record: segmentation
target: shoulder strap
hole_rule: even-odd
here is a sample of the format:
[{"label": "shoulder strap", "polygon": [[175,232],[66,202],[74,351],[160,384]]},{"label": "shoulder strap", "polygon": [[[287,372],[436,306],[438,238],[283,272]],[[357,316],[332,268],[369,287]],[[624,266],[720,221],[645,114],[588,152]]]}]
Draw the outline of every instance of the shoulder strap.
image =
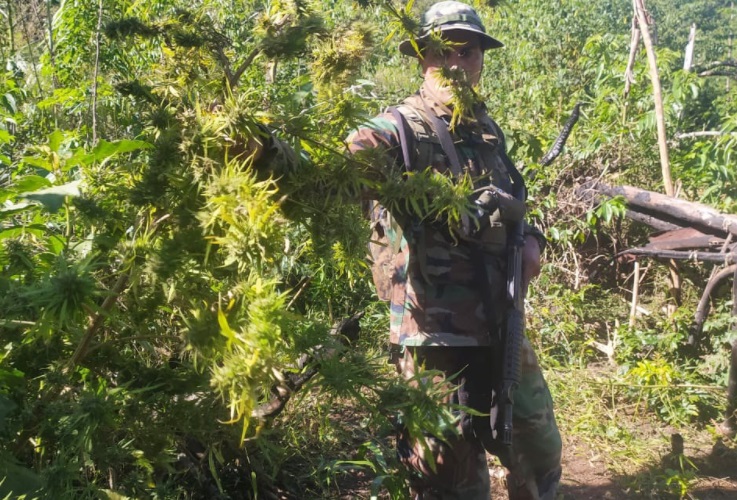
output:
[{"label": "shoulder strap", "polygon": [[485,109],[481,116],[477,115],[477,119],[486,123],[500,140],[499,149],[499,155],[512,181],[514,192],[512,195],[519,200],[525,201],[527,197],[527,193],[524,178],[506,153],[506,141],[502,130],[496,122],[486,113]]},{"label": "shoulder strap", "polygon": [[430,121],[430,123],[440,142],[442,148],[450,162],[453,175],[458,178],[462,173],[462,169],[458,154],[446,123],[432,111],[424,100],[422,100],[425,112]]},{"label": "shoulder strap", "polygon": [[409,142],[411,137],[414,142],[414,136],[406,119],[403,114],[399,111],[397,107],[393,106],[387,109],[396,121],[400,140],[400,146],[402,151],[402,155],[405,168],[408,172],[412,170],[412,163],[411,154],[412,148]]},{"label": "shoulder strap", "polygon": [[521,174],[503,149],[500,152],[500,156],[504,165],[507,169],[513,184],[514,193],[512,193],[515,198],[522,201],[526,201],[527,197],[527,192],[523,176]]}]

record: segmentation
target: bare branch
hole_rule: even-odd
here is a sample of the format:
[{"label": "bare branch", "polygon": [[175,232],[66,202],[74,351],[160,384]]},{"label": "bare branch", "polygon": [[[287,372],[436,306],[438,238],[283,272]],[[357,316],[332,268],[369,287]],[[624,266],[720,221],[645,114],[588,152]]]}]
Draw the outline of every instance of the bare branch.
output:
[{"label": "bare branch", "polygon": [[685,52],[684,59],[684,63],[683,67],[684,71],[690,71],[693,64],[693,56],[695,43],[696,29],[696,24],[692,24],[689,35],[689,40],[686,47]]},{"label": "bare branch", "polygon": [[737,269],[737,265],[731,265],[726,267],[712,277],[708,282],[705,288],[696,310],[694,321],[689,339],[689,343],[693,344],[697,342],[702,333],[703,325],[710,310],[709,300],[714,289],[724,279],[734,274]]},{"label": "bare branch", "polygon": [[737,78],[737,70],[728,70],[717,68],[716,69],[705,71],[698,73],[698,76],[703,77],[721,76],[725,76],[733,78]]},{"label": "bare branch", "polygon": [[697,132],[675,133],[674,138],[678,140],[687,139],[699,138],[704,137],[714,137],[733,136],[737,136],[737,132],[708,131],[695,131]]},{"label": "bare branch", "polygon": [[627,66],[625,72],[625,83],[624,94],[625,100],[628,97],[632,83],[634,83],[634,77],[633,70],[641,35],[637,22],[637,17],[635,16],[632,20],[632,28],[630,51]]},{"label": "bare branch", "polygon": [[552,147],[543,157],[539,162],[541,166],[546,166],[550,164],[561,154],[566,143],[574,127],[580,116],[580,108],[583,104],[579,102],[575,105],[571,115],[565,124],[559,135],[555,141]]},{"label": "bare branch", "polygon": [[696,70],[700,72],[702,71],[706,71],[721,67],[730,67],[737,68],[737,60],[731,59],[721,61],[714,61],[700,65],[696,66]]},{"label": "bare branch", "polygon": [[235,71],[232,76],[232,85],[236,86],[238,81],[247,68],[252,64],[254,60],[260,53],[260,49],[256,48],[249,54],[241,65]]}]

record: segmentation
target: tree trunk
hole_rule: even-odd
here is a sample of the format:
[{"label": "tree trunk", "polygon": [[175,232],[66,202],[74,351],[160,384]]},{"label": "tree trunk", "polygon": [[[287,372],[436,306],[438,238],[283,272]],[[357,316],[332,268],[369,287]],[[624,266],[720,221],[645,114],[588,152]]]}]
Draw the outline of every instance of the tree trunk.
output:
[{"label": "tree trunk", "polygon": [[689,35],[689,39],[685,50],[684,63],[683,67],[684,71],[690,71],[693,64],[693,56],[695,41],[696,29],[696,25],[692,23]]},{"label": "tree trunk", "polygon": [[681,221],[682,226],[691,225],[704,232],[720,235],[732,234],[737,237],[737,215],[723,214],[711,207],[703,204],[674,198],[661,194],[629,186],[612,187],[599,183],[593,188],[597,191],[612,197],[617,196],[623,196],[628,204],[640,207],[647,211],[662,214],[665,221]]}]

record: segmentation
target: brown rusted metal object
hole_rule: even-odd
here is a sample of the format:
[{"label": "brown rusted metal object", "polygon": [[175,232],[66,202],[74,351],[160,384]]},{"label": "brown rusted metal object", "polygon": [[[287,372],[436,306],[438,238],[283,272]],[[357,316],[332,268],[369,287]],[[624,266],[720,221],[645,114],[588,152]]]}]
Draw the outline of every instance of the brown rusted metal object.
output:
[{"label": "brown rusted metal object", "polygon": [[685,250],[708,249],[721,249],[726,240],[722,238],[704,233],[694,228],[687,227],[662,233],[658,233],[650,236],[649,243],[643,247],[655,250]]}]

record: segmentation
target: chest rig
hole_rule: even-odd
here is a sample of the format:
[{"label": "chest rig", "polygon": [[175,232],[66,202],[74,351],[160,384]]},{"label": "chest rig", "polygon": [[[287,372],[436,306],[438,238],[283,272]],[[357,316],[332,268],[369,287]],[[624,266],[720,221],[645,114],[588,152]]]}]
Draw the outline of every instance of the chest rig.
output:
[{"label": "chest rig", "polygon": [[[509,169],[514,167],[506,155],[503,134],[497,124],[483,111],[477,113],[477,122],[469,126],[462,124],[451,134],[446,121],[435,113],[420,95],[416,94],[408,98],[400,105],[387,110],[396,121],[401,149],[401,160],[406,171],[424,171],[429,168],[438,173],[456,178],[467,175],[474,179],[475,187],[480,190],[492,187],[507,193],[512,191]],[[371,249],[374,280],[379,297],[385,300],[390,299],[392,278],[396,270],[394,257],[399,252],[410,247],[414,270],[429,284],[436,280],[428,268],[426,260],[428,247],[436,243],[439,231],[455,244],[472,245],[488,253],[501,255],[506,249],[507,227],[503,211],[498,209],[475,220],[464,215],[458,234],[460,239],[450,235],[447,228],[438,228],[422,222],[416,217],[404,217],[398,220],[377,203],[373,204],[371,215],[373,231]],[[510,198],[516,205],[509,212],[516,221],[524,217],[524,206]]]}]

